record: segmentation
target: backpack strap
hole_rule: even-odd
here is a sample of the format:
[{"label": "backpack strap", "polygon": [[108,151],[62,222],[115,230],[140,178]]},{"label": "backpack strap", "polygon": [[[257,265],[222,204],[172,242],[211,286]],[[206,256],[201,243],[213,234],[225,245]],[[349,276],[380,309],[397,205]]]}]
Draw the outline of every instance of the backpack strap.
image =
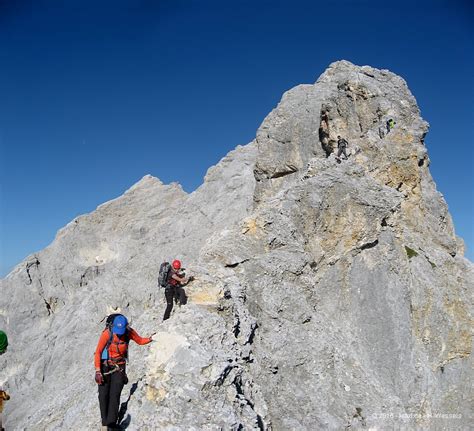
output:
[{"label": "backpack strap", "polygon": [[166,276],[166,284],[169,285],[173,274],[173,271],[171,265],[169,265],[168,268]]},{"label": "backpack strap", "polygon": [[104,348],[101,355],[101,359],[104,360],[108,360],[109,358],[109,348],[112,343],[113,337],[113,333],[111,329],[112,328],[106,328],[105,331],[109,330],[109,337],[105,347]]},{"label": "backpack strap", "polygon": [[109,355],[109,349],[112,344],[115,345],[116,351],[120,356],[119,345],[122,344],[126,344],[127,348],[126,352],[124,356],[125,359],[128,363],[128,346],[130,339],[130,334],[128,329],[127,328],[123,342],[121,339],[118,343],[113,341],[114,335],[112,330],[108,329],[110,335],[107,343],[104,349],[105,353],[106,351],[106,356],[102,355],[102,359],[109,360],[110,360]]},{"label": "backpack strap", "polygon": [[106,348],[107,351],[107,353],[109,348],[112,343],[113,339],[113,335],[114,335],[112,330],[110,329],[112,328],[107,329],[109,330],[109,338],[105,348]]}]

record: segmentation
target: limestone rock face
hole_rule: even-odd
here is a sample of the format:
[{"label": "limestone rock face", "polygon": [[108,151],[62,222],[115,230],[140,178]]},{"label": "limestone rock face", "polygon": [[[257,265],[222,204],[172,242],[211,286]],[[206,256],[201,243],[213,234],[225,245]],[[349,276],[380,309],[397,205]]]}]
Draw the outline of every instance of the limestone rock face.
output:
[{"label": "limestone rock face", "polygon": [[[106,315],[117,307],[131,319],[132,325],[142,336],[156,332],[156,341],[144,347],[130,344],[129,383],[122,395],[121,424],[131,430],[229,430],[391,429],[467,429],[471,423],[473,265],[463,257],[463,242],[456,236],[446,203],[432,180],[424,141],[428,128],[404,80],[390,72],[340,61],[331,65],[313,85],[301,85],[287,92],[262,124],[254,142],[233,151],[208,171],[202,187],[187,195],[178,184],[166,185],[147,175],[122,196],[69,223],[50,246],[19,264],[1,283],[0,326],[8,331],[12,345],[1,360],[0,381],[13,396],[6,406],[6,425],[11,429],[95,429],[100,425],[92,356]],[[175,309],[170,319],[163,323],[164,299],[156,281],[161,261],[179,257],[196,280],[187,287],[188,303]],[[348,141],[349,160],[336,158],[338,135]],[[396,126],[388,132],[385,122],[392,117]]]}]

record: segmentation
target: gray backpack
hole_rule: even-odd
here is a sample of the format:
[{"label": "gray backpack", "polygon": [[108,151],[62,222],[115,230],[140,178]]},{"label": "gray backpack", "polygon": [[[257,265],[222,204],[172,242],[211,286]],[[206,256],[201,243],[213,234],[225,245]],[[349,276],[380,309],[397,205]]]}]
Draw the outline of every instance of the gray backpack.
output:
[{"label": "gray backpack", "polygon": [[168,262],[163,262],[160,266],[158,278],[158,283],[159,287],[167,287],[171,269],[171,264]]}]

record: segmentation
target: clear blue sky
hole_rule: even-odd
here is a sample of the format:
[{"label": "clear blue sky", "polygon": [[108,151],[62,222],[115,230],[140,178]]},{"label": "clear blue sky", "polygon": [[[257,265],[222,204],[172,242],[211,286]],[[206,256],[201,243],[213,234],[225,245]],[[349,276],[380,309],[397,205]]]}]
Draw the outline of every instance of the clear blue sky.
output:
[{"label": "clear blue sky", "polygon": [[166,182],[179,181],[188,192],[199,186],[207,169],[237,145],[251,142],[260,123],[280,99],[283,92],[300,83],[313,83],[331,62],[341,59],[388,69],[404,77],[418,101],[424,118],[432,124],[426,142],[432,162],[431,172],[448,203],[458,234],[466,240],[468,257],[474,261],[473,160],[473,1],[400,1],[240,1],[120,0],[108,1],[0,0],[0,143],[1,147],[0,276],[29,254],[46,247],[54,238],[56,231],[78,215],[94,210],[100,204],[120,195],[148,172]]}]

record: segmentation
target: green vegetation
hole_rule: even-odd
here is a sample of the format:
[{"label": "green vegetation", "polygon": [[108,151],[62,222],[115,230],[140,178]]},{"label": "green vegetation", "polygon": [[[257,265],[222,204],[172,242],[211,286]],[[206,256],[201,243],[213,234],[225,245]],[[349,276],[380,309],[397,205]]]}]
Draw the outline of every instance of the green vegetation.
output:
[{"label": "green vegetation", "polygon": [[411,259],[413,257],[418,256],[418,253],[414,250],[407,246],[405,246],[406,253],[409,259]]}]

